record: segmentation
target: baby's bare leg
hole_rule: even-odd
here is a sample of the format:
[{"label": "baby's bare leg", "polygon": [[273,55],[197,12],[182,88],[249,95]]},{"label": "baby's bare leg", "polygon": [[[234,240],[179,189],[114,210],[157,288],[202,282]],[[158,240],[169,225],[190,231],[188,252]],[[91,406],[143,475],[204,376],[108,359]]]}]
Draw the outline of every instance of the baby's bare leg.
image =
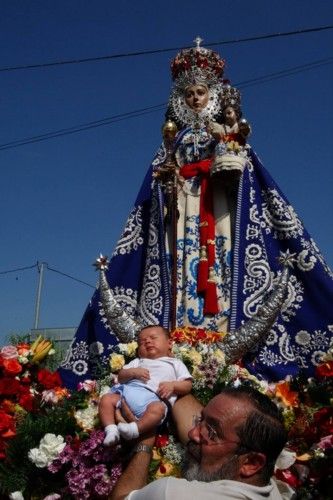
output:
[{"label": "baby's bare leg", "polygon": [[166,405],[161,402],[153,402],[148,405],[146,410],[142,417],[137,422],[139,433],[142,434],[155,428],[161,423],[166,413]]},{"label": "baby's bare leg", "polygon": [[105,438],[103,442],[104,446],[109,446],[118,443],[120,438],[119,432],[117,427],[115,424],[115,411],[118,403],[120,399],[120,394],[105,394],[101,399],[99,405],[99,416],[102,424],[105,428]]},{"label": "baby's bare leg", "polygon": [[109,393],[102,396],[99,403],[99,415],[101,423],[104,427],[111,424],[115,424],[115,411],[118,403],[121,397],[119,394],[113,393]]},{"label": "baby's bare leg", "polygon": [[165,404],[161,402],[153,402],[148,405],[146,410],[142,416],[137,422],[125,423],[119,423],[118,426],[119,432],[122,437],[127,440],[134,439],[140,435],[148,431],[153,431],[162,421],[165,415],[166,409]]}]

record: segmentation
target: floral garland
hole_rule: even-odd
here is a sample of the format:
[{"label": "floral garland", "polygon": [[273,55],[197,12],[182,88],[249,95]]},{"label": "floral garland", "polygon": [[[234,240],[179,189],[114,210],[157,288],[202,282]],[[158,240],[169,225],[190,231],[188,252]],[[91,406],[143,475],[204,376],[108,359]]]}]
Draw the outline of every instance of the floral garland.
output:
[{"label": "floral garland", "polygon": [[[110,357],[111,374],[102,381],[86,381],[80,384],[77,391],[69,391],[63,387],[58,373],[47,369],[47,363],[55,351],[50,341],[40,338],[33,343],[21,342],[3,347],[0,351],[0,493],[17,500],[34,497],[46,500],[55,500],[63,497],[76,499],[93,498],[107,499],[121,473],[125,457],[121,447],[111,449],[103,447],[104,433],[98,421],[98,399],[116,380],[116,373],[122,366],[136,355],[137,343],[118,344]],[[215,344],[222,336],[217,333],[187,327],[173,331],[173,353],[187,364],[193,376],[193,394],[204,404],[226,385],[250,384],[273,399],[280,406],[289,434],[288,448],[278,462],[275,474],[277,478],[286,482],[297,491],[297,498],[305,500],[312,498],[330,499],[333,481],[333,347],[325,354],[312,379],[304,379],[301,375],[272,384],[259,380],[240,365],[227,366],[223,353]],[[180,477],[184,453],[183,448],[171,434],[157,436],[150,471],[150,480],[169,475]]]}]

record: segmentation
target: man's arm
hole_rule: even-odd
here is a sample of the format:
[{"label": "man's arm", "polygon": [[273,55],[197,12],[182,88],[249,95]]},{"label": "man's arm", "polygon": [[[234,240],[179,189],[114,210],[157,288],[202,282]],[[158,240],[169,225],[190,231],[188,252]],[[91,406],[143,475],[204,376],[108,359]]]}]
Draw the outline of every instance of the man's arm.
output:
[{"label": "man's arm", "polygon": [[144,487],[147,483],[149,467],[152,455],[152,449],[155,439],[154,435],[149,437],[141,440],[134,449],[136,449],[142,445],[147,448],[147,451],[141,451],[135,452],[126,469],[122,474],[114,488],[111,495],[110,500],[124,500],[127,495],[132,491]]}]

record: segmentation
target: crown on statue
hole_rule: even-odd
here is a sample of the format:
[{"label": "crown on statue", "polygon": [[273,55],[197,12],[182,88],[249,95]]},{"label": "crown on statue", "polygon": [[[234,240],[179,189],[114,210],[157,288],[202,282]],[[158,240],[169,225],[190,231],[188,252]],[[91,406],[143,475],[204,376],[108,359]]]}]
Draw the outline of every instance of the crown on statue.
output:
[{"label": "crown on statue", "polygon": [[197,44],[193,48],[181,50],[174,59],[171,64],[172,79],[176,82],[175,83],[184,87],[192,84],[204,83],[209,85],[218,83],[222,78],[225,62],[219,55],[218,53],[206,48],[201,47],[200,45],[203,40],[199,36],[193,41]]},{"label": "crown on statue", "polygon": [[231,86],[229,81],[225,82],[224,83],[220,96],[221,99],[222,109],[224,109],[229,106],[235,106],[240,107],[241,101],[241,96],[240,91],[236,88]]}]

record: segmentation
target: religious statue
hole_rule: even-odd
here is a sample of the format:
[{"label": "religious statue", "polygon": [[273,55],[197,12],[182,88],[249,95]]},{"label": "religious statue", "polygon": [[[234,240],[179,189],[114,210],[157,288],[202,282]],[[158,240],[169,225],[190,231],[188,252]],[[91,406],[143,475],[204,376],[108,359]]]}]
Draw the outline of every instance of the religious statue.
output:
[{"label": "religious statue", "polygon": [[[241,332],[240,327],[258,314],[269,293],[278,283],[282,273],[278,258],[281,254],[294,263],[289,275],[287,297],[277,319],[267,333],[265,342],[252,345],[243,360],[249,370],[269,380],[276,380],[303,370],[309,377],[321,354],[329,348],[333,326],[332,302],[333,294],[333,276],[316,245],[304,228],[301,221],[274,181],[264,168],[247,141],[251,128],[242,116],[240,92],[223,78],[225,62],[217,53],[201,46],[202,39],[197,38],[195,47],[180,51],[170,65],[173,82],[163,131],[164,140],[149,169],[121,237],[113,253],[109,268],[105,273],[107,284],[119,308],[141,325],[160,325],[166,328],[189,326],[217,332]],[[97,289],[85,312],[75,337],[60,370],[66,385],[73,387],[82,379],[98,377],[101,364],[106,363],[114,344],[118,342],[117,335],[107,318],[101,299],[101,291]],[[281,162],[288,161],[284,150],[281,154]]]}]

